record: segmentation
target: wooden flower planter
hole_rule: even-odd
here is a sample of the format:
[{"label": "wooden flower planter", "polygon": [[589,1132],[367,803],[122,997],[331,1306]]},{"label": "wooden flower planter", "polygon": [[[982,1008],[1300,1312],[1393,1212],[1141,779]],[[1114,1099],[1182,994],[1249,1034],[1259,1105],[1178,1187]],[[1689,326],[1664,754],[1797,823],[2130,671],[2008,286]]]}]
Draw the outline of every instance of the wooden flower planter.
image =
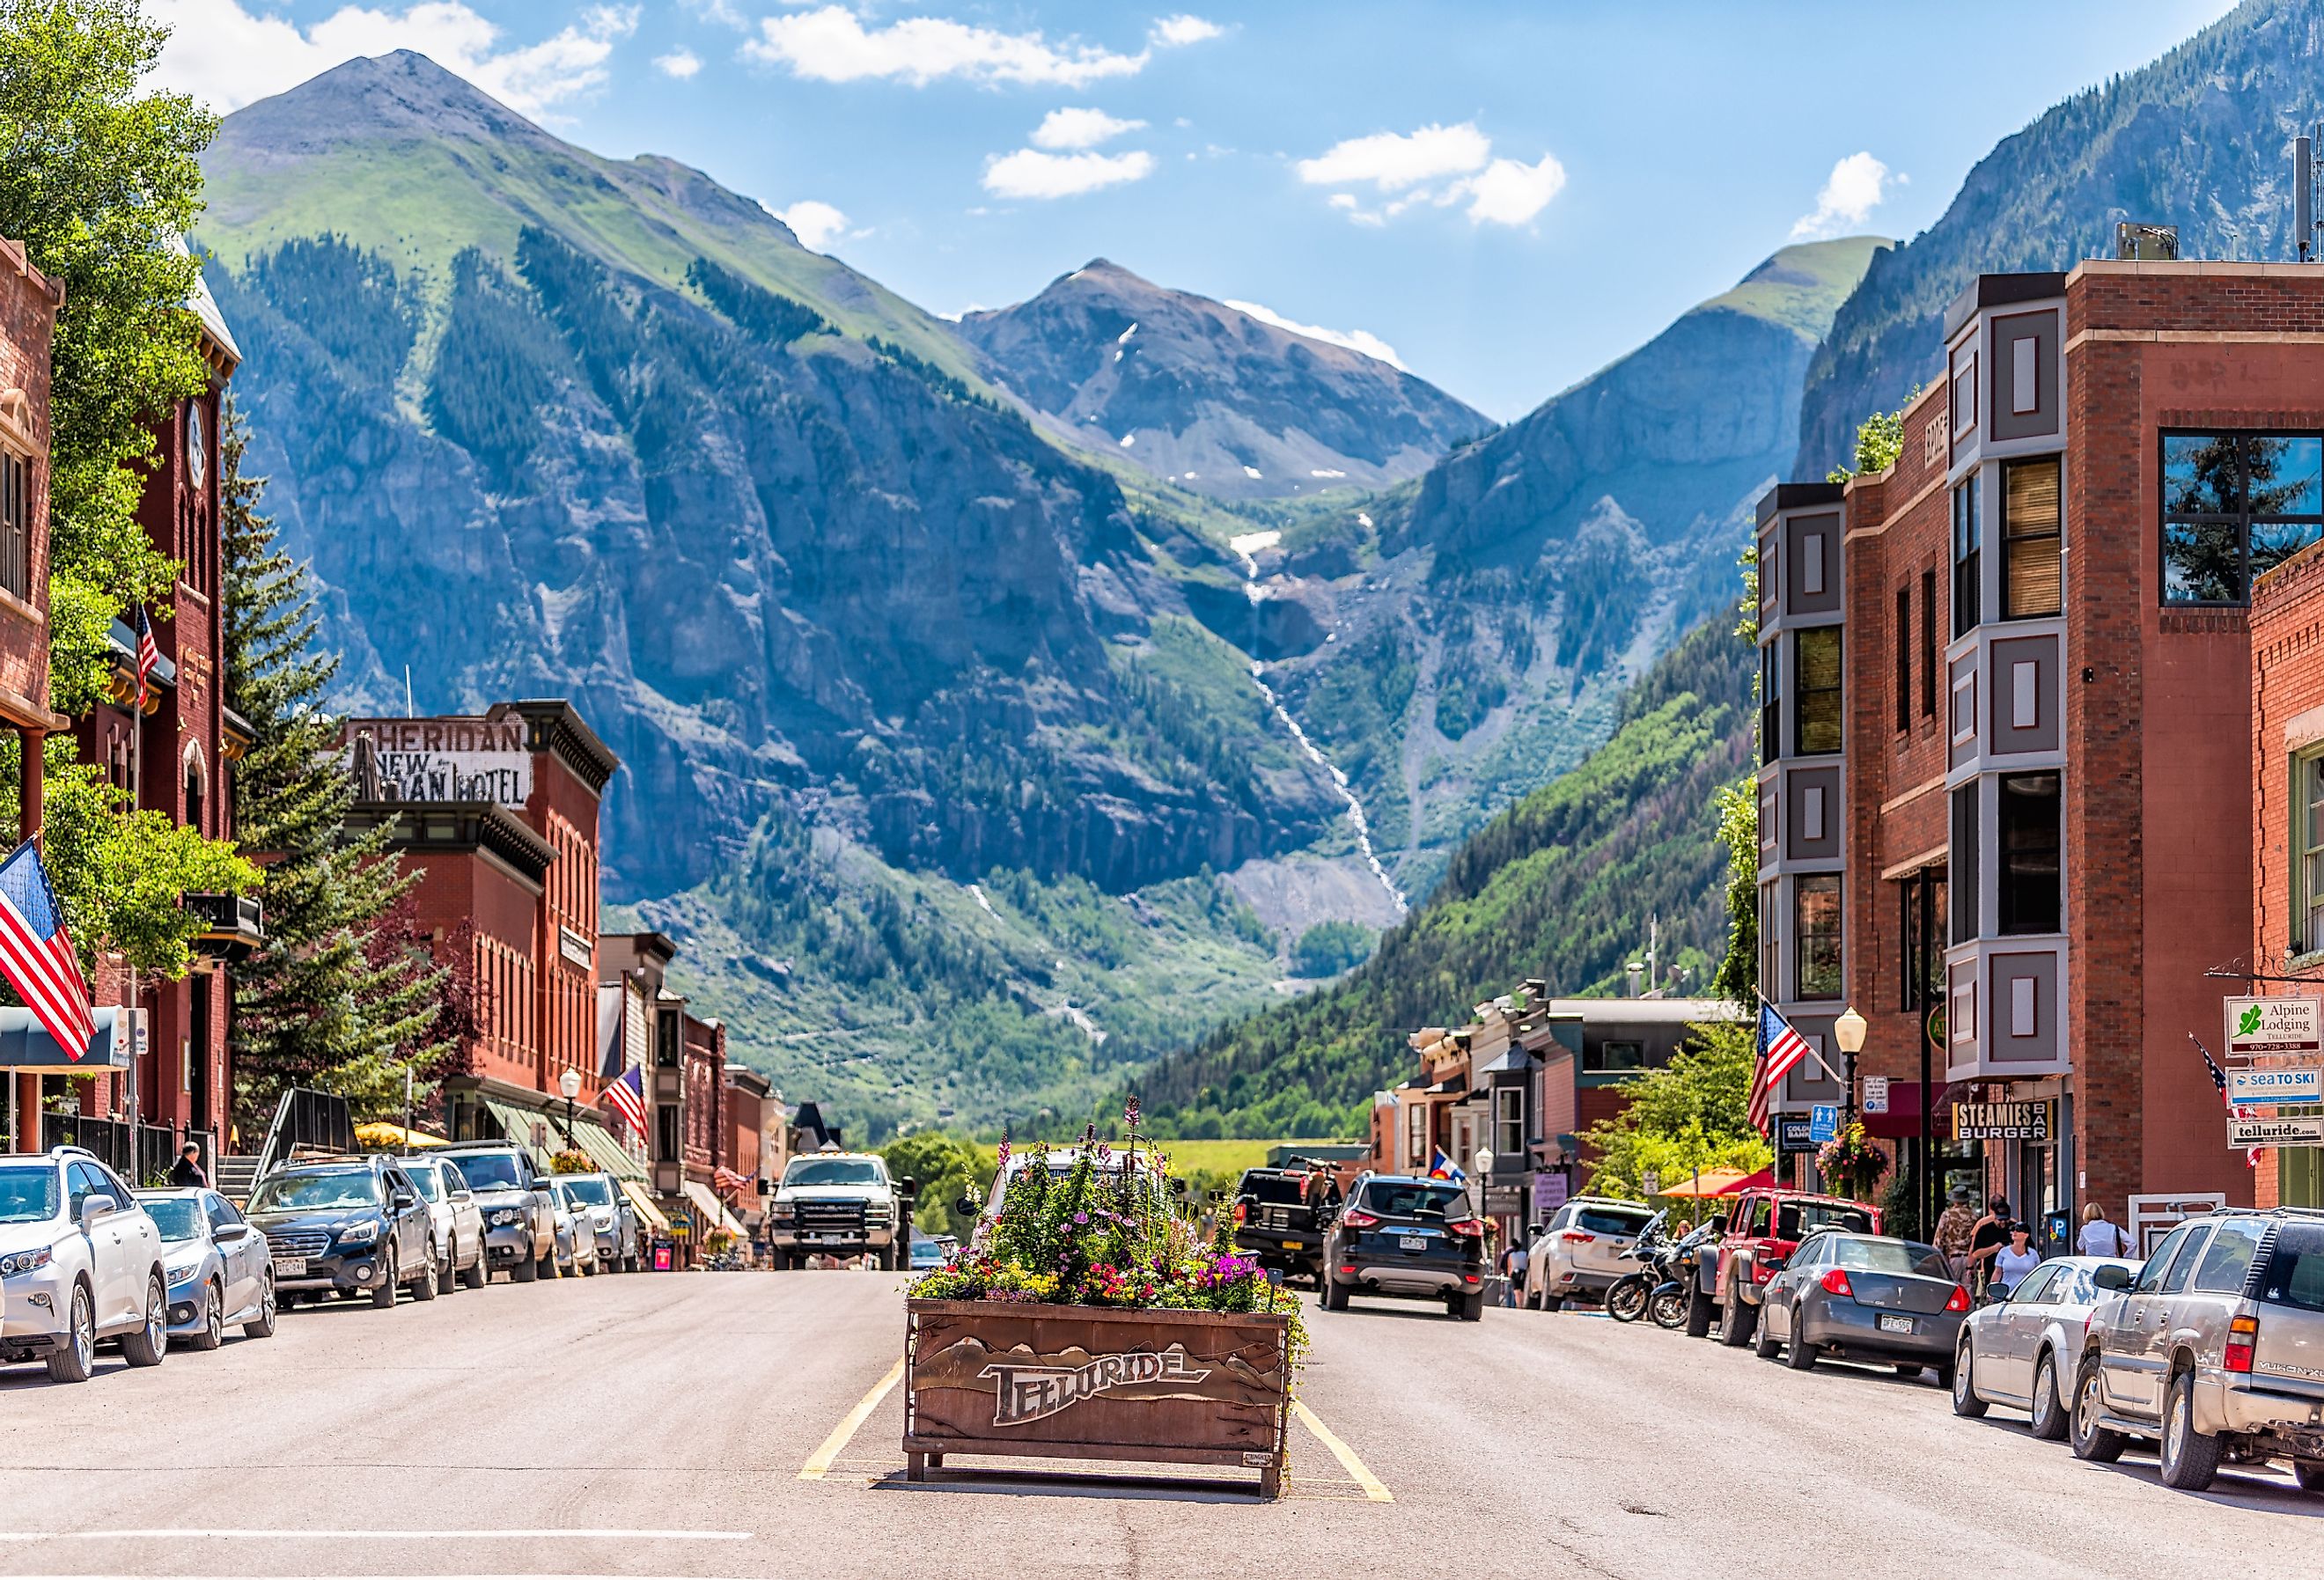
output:
[{"label": "wooden flower planter", "polygon": [[905,1449],[908,1480],[920,1481],[950,1453],[1240,1466],[1259,1470],[1259,1492],[1270,1499],[1281,1492],[1289,1402],[1288,1316],[912,1298],[907,1300]]}]

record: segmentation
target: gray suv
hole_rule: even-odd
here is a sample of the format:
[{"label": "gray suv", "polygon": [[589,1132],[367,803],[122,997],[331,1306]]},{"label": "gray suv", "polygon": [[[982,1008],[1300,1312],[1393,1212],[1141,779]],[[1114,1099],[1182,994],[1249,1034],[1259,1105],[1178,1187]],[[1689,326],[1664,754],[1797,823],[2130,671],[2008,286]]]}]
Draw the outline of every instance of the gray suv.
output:
[{"label": "gray suv", "polygon": [[2210,1485],[2221,1464],[2288,1460],[2303,1489],[2324,1492],[2324,1213],[2282,1207],[2275,1210],[2228,1209],[2174,1227],[2135,1275],[2101,1269],[2097,1281],[2127,1289],[2097,1307],[2089,1319],[2076,1375],[2070,1423],[2073,1451],[2087,1461],[2113,1461],[2134,1437],[2159,1439],[2162,1478],[2172,1487],[2198,1492]]},{"label": "gray suv", "polygon": [[492,1272],[506,1271],[516,1283],[558,1276],[553,1187],[550,1178],[537,1171],[527,1150],[505,1144],[463,1144],[431,1154],[455,1163],[468,1184],[484,1224],[487,1280]]}]

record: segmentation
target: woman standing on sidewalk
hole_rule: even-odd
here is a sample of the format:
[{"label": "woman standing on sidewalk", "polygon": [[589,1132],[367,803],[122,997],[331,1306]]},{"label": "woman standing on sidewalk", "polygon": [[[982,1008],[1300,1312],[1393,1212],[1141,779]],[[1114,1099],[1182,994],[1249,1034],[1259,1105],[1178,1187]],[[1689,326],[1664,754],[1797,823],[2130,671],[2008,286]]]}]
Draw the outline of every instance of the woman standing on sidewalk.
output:
[{"label": "woman standing on sidewalk", "polygon": [[1994,1257],[1991,1287],[2004,1296],[2012,1293],[2020,1282],[2041,1264],[2042,1257],[2030,1244],[2031,1225],[2022,1220],[2008,1224],[2009,1243],[1998,1250]]}]

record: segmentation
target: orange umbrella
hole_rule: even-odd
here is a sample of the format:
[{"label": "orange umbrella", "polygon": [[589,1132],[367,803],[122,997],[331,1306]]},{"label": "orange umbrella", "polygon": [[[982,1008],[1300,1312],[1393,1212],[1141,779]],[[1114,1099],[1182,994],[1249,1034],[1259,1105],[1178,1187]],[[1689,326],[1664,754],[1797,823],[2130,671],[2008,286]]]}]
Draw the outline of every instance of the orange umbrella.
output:
[{"label": "orange umbrella", "polygon": [[1748,1188],[1775,1185],[1772,1170],[1765,1169],[1750,1173],[1732,1169],[1713,1169],[1702,1170],[1699,1177],[1692,1177],[1657,1193],[1660,1197],[1692,1199],[1731,1196]]}]

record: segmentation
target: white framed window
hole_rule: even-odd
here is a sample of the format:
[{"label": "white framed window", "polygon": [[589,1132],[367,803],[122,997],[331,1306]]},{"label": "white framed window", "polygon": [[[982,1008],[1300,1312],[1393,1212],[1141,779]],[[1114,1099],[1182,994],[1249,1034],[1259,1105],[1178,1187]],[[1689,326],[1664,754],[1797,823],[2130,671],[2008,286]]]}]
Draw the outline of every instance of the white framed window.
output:
[{"label": "white framed window", "polygon": [[1497,1087],[1495,1094],[1495,1123],[1494,1149],[1499,1159],[1516,1160],[1523,1156],[1525,1149],[1524,1123],[1524,1091],[1517,1086]]}]

